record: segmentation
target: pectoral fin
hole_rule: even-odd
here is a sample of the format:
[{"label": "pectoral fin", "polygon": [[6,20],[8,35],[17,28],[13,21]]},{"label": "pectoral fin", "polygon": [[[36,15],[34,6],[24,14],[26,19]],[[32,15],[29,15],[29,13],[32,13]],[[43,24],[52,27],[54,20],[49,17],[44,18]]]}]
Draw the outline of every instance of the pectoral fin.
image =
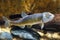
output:
[{"label": "pectoral fin", "polygon": [[41,23],[40,25],[42,30],[44,27],[44,23]]},{"label": "pectoral fin", "polygon": [[21,15],[23,17],[27,16],[28,15],[24,12],[22,12]]}]

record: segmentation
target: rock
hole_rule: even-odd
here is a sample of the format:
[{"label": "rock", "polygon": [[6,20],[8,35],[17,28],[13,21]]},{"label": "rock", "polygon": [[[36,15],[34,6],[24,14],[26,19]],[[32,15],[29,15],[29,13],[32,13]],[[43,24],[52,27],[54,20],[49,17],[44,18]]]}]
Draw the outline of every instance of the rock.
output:
[{"label": "rock", "polygon": [[11,29],[11,34],[14,34],[12,35],[17,36],[24,39],[25,40],[40,40],[40,35],[36,32],[32,30],[29,28],[24,28],[24,29],[17,27],[15,27]]},{"label": "rock", "polygon": [[12,35],[9,33],[5,32],[1,32],[0,35],[0,40],[12,40]]}]

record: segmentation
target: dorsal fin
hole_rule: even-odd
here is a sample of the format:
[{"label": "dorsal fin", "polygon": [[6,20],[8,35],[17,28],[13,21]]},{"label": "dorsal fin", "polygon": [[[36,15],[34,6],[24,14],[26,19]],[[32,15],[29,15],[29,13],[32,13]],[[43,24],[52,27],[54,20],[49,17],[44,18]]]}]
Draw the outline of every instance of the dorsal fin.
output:
[{"label": "dorsal fin", "polygon": [[24,12],[22,12],[21,15],[23,17],[27,16],[28,15]]}]

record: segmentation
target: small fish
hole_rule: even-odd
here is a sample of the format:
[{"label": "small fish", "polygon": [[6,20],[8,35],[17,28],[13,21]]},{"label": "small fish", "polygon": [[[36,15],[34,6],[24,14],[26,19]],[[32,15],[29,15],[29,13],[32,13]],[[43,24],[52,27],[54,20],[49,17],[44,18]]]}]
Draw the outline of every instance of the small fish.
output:
[{"label": "small fish", "polygon": [[19,37],[23,39],[34,40],[40,40],[40,38],[41,36],[36,32],[30,28],[25,28],[23,29],[17,26],[16,28],[16,26],[11,29],[11,34],[15,36]]},{"label": "small fish", "polygon": [[1,32],[0,35],[0,40],[12,40],[13,39],[11,34],[6,32]]},{"label": "small fish", "polygon": [[46,23],[53,20],[54,16],[55,15],[49,12],[38,13],[30,15],[25,14],[27,13],[22,12],[21,14],[22,18],[19,19],[14,21],[9,20],[5,17],[3,16],[4,21],[5,19],[5,26],[8,27],[11,25],[16,25],[22,28],[26,28],[25,27],[26,24],[29,28],[30,27],[35,24],[40,24],[42,30],[44,27],[44,23]]}]

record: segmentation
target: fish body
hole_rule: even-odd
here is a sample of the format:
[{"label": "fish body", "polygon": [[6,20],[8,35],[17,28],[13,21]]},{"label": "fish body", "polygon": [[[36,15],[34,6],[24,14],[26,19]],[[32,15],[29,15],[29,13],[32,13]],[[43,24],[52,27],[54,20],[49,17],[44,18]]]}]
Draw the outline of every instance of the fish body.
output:
[{"label": "fish body", "polygon": [[32,15],[28,15],[24,17],[19,20],[15,21],[11,21],[12,24],[14,24],[18,25],[19,24],[20,26],[25,25],[23,26],[28,25],[32,25],[36,24],[41,23],[42,19],[41,21],[42,17],[41,19],[41,13],[40,15],[38,14],[34,14]]},{"label": "fish body", "polygon": [[48,12],[42,12],[44,13],[40,13],[29,15],[28,15],[24,13],[20,14],[22,15],[22,18],[18,20],[14,21],[8,20],[5,16],[3,19],[7,22],[5,23],[8,27],[10,24],[13,25],[22,26],[23,29],[25,26],[25,25],[29,25],[40,24],[42,30],[44,26],[44,23],[46,23],[50,21],[53,21],[51,20],[55,17],[54,16],[52,13]]}]

